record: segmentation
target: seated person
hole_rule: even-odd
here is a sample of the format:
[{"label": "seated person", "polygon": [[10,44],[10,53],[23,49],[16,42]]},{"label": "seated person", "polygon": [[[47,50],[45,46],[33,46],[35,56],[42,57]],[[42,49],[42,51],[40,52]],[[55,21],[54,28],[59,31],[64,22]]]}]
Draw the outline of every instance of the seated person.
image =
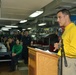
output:
[{"label": "seated person", "polygon": [[21,45],[19,40],[17,38],[16,40],[16,44],[13,46],[12,51],[12,58],[11,63],[11,67],[10,71],[15,71],[16,70],[16,66],[18,61],[18,59],[22,51],[22,45]]},{"label": "seated person", "polygon": [[7,49],[3,43],[2,44],[0,39],[0,52],[7,52]]},{"label": "seated person", "polygon": [[13,38],[11,37],[9,37],[6,43],[6,46],[8,51],[12,51],[12,48],[15,43],[14,42]]}]

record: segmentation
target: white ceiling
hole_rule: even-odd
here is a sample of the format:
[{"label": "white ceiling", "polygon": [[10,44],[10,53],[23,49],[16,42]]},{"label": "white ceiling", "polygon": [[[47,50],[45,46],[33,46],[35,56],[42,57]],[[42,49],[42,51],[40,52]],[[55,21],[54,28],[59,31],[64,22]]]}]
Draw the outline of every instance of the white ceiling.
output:
[{"label": "white ceiling", "polygon": [[[55,15],[57,11],[63,8],[67,8],[67,9],[71,10],[72,14],[75,14],[76,16],[76,0],[0,0],[0,27],[6,25],[13,25],[18,24],[20,20],[27,19],[28,19],[30,14],[31,14],[37,10],[39,10],[43,9],[44,11],[44,13],[38,17],[34,20],[32,19],[34,21],[31,21],[33,22],[27,21],[31,23],[26,23],[26,26],[30,26],[35,25],[32,23],[36,23],[38,18],[41,19],[39,17],[50,16],[50,17],[50,18],[48,18],[44,20],[48,20],[48,21],[50,20],[48,19],[53,20],[53,19],[50,19],[51,17],[52,16],[50,15]],[[25,27],[25,24],[21,25],[22,24],[18,25],[21,27]]]},{"label": "white ceiling", "polygon": [[37,10],[39,10],[54,0],[0,0],[0,24],[1,26],[5,24],[14,24],[20,21],[21,20],[28,18],[28,16]]}]

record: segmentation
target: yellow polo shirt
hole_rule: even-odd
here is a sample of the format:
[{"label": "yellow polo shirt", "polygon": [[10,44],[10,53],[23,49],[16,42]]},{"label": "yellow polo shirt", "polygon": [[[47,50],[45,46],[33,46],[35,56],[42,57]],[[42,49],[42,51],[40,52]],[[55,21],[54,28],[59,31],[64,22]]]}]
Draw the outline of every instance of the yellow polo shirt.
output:
[{"label": "yellow polo shirt", "polygon": [[[76,58],[76,27],[74,23],[71,23],[65,27],[65,30],[62,36],[64,46],[65,56],[73,58]],[[61,56],[61,48],[58,52],[58,55]]]}]

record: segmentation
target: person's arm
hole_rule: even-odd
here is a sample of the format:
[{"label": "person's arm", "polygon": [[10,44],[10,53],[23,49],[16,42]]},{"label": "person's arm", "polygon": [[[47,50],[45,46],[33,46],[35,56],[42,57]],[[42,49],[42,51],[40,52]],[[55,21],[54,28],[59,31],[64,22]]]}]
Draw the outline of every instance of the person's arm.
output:
[{"label": "person's arm", "polygon": [[31,44],[30,44],[32,47],[33,43],[33,39],[30,35]]},{"label": "person's arm", "polygon": [[10,51],[10,46],[8,41],[6,43],[8,51],[9,49]]},{"label": "person's arm", "polygon": [[52,51],[54,51],[58,50],[61,46],[61,41],[60,39],[59,43],[54,43],[54,50]]},{"label": "person's arm", "polygon": [[14,53],[15,46],[13,46],[12,51],[12,56],[16,56],[16,53]]},{"label": "person's arm", "polygon": [[33,45],[33,41],[31,41],[31,47]]}]

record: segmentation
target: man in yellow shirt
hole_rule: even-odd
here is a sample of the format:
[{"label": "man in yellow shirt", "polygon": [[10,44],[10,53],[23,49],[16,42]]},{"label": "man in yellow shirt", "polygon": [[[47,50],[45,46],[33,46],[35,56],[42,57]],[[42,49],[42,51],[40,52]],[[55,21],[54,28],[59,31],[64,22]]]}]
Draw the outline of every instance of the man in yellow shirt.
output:
[{"label": "man in yellow shirt", "polygon": [[[65,68],[64,61],[63,62],[63,67],[62,74],[65,75],[76,75],[76,27],[74,23],[72,22],[71,22],[70,18],[70,14],[69,10],[65,9],[61,9],[63,10],[59,10],[57,13],[57,20],[60,26],[64,26],[65,28],[65,30],[62,35],[63,43],[64,46],[63,46],[65,53],[65,54],[67,61],[68,66],[66,67]],[[60,50],[58,52],[58,54],[61,58],[61,50],[63,49],[59,49],[59,46],[60,43],[55,43],[54,46],[55,47],[54,51],[58,49]],[[61,70],[61,65],[60,64],[61,60],[59,58],[59,74],[57,75],[62,75],[60,74]]]}]

